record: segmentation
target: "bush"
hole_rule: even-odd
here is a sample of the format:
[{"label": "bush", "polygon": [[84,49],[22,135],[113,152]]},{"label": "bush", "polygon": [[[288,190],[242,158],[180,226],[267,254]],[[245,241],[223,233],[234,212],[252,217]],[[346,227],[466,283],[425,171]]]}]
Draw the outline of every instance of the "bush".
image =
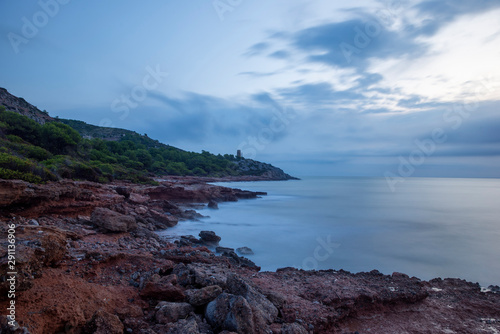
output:
[{"label": "bush", "polygon": [[29,118],[16,113],[15,112],[7,111],[3,108],[0,108],[0,122],[6,125],[4,128],[7,134],[18,136],[26,141],[36,145],[40,142],[41,136],[41,126],[37,123]]},{"label": "bush", "polygon": [[30,182],[40,183],[42,181],[51,180],[55,180],[58,178],[46,168],[30,160],[17,157],[8,153],[0,153],[0,168],[2,168],[3,178],[11,179],[16,178],[15,175],[19,176],[19,178]]},{"label": "bush", "polygon": [[31,173],[22,172],[13,170],[7,169],[0,167],[0,178],[5,179],[17,179],[32,183],[40,184],[44,180],[39,176],[35,175]]},{"label": "bush", "polygon": [[42,139],[42,146],[51,152],[55,154],[60,154],[69,153],[73,150],[76,150],[78,143],[82,140],[81,136],[77,132],[67,125],[57,122],[51,122],[43,125],[41,129]]}]

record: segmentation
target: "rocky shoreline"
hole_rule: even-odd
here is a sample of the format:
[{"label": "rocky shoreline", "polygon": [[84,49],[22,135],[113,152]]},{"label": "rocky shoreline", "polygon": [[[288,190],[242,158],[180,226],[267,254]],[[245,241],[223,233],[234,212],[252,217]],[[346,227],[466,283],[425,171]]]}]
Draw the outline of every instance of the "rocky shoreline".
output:
[{"label": "rocky shoreline", "polygon": [[[159,187],[125,183],[101,184],[68,180],[41,185],[35,185],[20,181],[0,180],[1,247],[0,252],[0,333],[257,333],[500,333],[500,295],[496,286],[482,292],[479,285],[456,279],[422,281],[403,274],[384,275],[376,271],[354,274],[342,270],[308,271],[286,268],[271,272],[261,272],[251,261],[231,250],[220,248],[220,256],[206,248],[218,244],[218,237],[208,231],[197,237],[186,237],[174,243],[161,238],[154,231],[167,229],[186,219],[195,219],[200,216],[194,209],[200,205],[216,207],[218,202],[252,198],[266,194],[211,185],[206,182],[252,180],[247,178],[225,179],[178,177],[160,180]],[[10,224],[16,224],[16,328],[9,327],[7,316],[9,282],[6,275],[8,271],[7,232]]]}]

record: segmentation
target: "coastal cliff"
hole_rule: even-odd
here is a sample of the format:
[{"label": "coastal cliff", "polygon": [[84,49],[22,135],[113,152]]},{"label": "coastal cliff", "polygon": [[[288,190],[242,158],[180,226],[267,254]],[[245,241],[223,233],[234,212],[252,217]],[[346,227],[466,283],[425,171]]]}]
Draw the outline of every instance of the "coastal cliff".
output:
[{"label": "coastal cliff", "polygon": [[[342,270],[306,271],[290,268],[279,269],[275,272],[260,272],[258,265],[229,249],[219,248],[221,256],[211,251],[222,240],[210,231],[200,233],[200,237],[187,236],[175,241],[160,238],[154,231],[167,229],[187,219],[202,218],[194,209],[203,205],[217,206],[218,202],[258,197],[264,194],[206,184],[216,179],[178,177],[160,180],[158,185],[140,185],[123,182],[101,184],[85,181],[64,180],[43,185],[36,185],[21,181],[0,180],[1,252],[0,306],[3,314],[0,324],[3,333],[284,333],[494,333],[500,329],[500,295],[496,286],[482,292],[479,285],[456,279],[437,279],[426,282],[400,273],[384,275],[376,271],[354,274]],[[7,226],[15,223],[17,240],[16,329],[9,327],[5,316],[8,303],[7,258]]]},{"label": "coastal cliff", "polygon": [[97,126],[76,120],[68,120],[50,117],[47,112],[40,110],[23,99],[10,94],[4,88],[0,88],[0,178],[9,179],[19,179],[34,183],[39,183],[64,179],[76,179],[104,183],[120,180],[125,180],[140,183],[153,183],[152,178],[166,176],[244,177],[262,180],[283,180],[296,179],[279,168],[271,165],[231,154],[213,154],[207,151],[198,152],[189,152],[158,141],[130,130]]}]

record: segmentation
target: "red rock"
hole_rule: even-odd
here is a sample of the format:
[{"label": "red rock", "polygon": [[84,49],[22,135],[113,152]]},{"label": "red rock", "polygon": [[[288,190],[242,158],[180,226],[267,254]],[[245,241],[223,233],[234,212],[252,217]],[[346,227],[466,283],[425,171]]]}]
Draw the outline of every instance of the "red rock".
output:
[{"label": "red rock", "polygon": [[117,316],[101,310],[99,310],[94,314],[92,318],[89,322],[85,327],[85,331],[88,333],[99,334],[122,334],[124,330],[124,326],[120,320]]},{"label": "red rock", "polygon": [[92,214],[91,219],[92,223],[108,232],[126,232],[137,228],[137,224],[135,218],[121,214],[117,212],[104,208],[96,208]]},{"label": "red rock", "polygon": [[150,210],[149,213],[152,219],[154,219],[158,225],[166,227],[172,227],[178,224],[178,218],[161,213],[155,210]]},{"label": "red rock", "polygon": [[165,283],[157,282],[159,283],[152,282],[148,282],[140,293],[141,297],[151,299],[166,301],[182,301],[185,299],[185,295],[183,289],[170,283]]},{"label": "red rock", "polygon": [[132,203],[137,204],[144,204],[146,203],[151,199],[147,196],[141,195],[136,193],[131,193],[129,196],[128,200]]}]

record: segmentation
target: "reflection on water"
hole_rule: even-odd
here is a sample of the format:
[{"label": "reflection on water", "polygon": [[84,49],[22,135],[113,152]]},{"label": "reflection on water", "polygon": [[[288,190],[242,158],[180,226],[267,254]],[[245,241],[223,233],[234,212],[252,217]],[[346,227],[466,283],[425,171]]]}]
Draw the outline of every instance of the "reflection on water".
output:
[{"label": "reflection on water", "polygon": [[248,245],[256,254],[249,257],[265,270],[274,270],[280,267],[292,266],[307,269],[343,269],[355,272],[376,269],[387,274],[398,271],[424,279],[439,277],[459,277],[485,285],[500,284],[500,264],[497,257],[500,251],[500,179],[459,179],[413,178],[400,185],[395,193],[391,192],[384,179],[370,178],[306,178],[300,181],[227,183],[221,185],[257,191],[267,191],[269,195],[258,199],[219,204],[220,210],[203,209],[200,213],[211,216],[199,222],[183,222],[167,232],[171,234],[190,234],[197,235],[200,230],[212,230],[222,237],[221,245],[235,248]]}]

